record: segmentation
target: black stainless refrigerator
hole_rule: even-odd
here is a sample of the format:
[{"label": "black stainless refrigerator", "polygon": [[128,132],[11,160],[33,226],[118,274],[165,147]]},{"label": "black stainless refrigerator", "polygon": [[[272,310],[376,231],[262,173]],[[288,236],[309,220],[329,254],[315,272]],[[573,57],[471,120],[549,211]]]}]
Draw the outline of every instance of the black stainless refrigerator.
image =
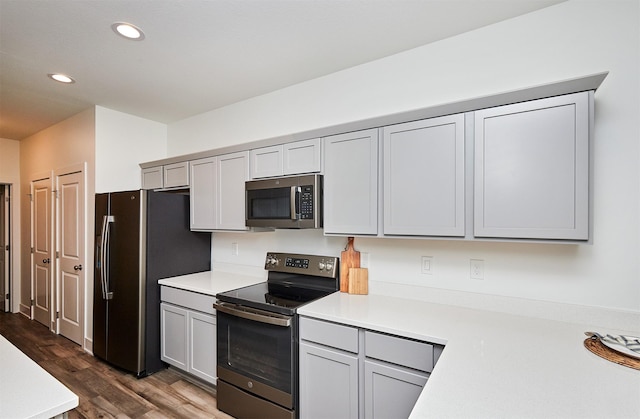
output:
[{"label": "black stainless refrigerator", "polygon": [[211,270],[211,234],[189,231],[189,195],[176,193],[136,190],[95,195],[95,268],[94,272],[93,345],[94,355],[115,366],[141,377],[163,369],[165,365],[160,358],[160,287],[157,280],[169,277]]}]

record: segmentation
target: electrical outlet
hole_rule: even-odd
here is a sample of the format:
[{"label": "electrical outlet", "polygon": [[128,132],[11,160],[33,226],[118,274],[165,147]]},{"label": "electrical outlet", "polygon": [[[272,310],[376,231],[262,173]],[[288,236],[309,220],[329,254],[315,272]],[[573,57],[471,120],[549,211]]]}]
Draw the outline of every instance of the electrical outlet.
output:
[{"label": "electrical outlet", "polygon": [[484,261],[479,259],[470,259],[470,275],[471,279],[476,279],[480,280],[484,279]]},{"label": "electrical outlet", "polygon": [[238,247],[238,243],[235,242],[231,244],[231,255],[234,256],[238,256],[239,252]]},{"label": "electrical outlet", "polygon": [[422,256],[421,261],[421,273],[424,274],[432,275],[433,273],[433,257],[429,256]]},{"label": "electrical outlet", "polygon": [[360,255],[360,267],[363,268],[369,268],[369,253],[365,252],[361,252]]}]

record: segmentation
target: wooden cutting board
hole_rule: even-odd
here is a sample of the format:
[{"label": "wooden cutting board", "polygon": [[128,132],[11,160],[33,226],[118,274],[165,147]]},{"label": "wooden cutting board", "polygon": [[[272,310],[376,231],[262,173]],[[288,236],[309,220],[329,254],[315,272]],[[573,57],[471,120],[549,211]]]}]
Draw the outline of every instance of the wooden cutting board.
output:
[{"label": "wooden cutting board", "polygon": [[349,292],[349,268],[360,268],[360,252],[354,249],[354,237],[348,237],[348,242],[345,250],[341,252],[340,267],[340,292]]},{"label": "wooden cutting board", "polygon": [[357,294],[364,295],[368,294],[368,268],[349,268],[349,294]]}]

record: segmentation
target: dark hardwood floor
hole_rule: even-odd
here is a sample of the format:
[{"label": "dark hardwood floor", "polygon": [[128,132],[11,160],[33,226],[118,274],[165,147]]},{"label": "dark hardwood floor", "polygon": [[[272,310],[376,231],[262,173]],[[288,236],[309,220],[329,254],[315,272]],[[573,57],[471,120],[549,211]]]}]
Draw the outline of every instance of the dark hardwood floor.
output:
[{"label": "dark hardwood floor", "polygon": [[15,346],[64,384],[79,397],[79,406],[69,413],[69,418],[209,418],[232,419],[216,409],[215,390],[191,381],[181,374],[172,369],[164,370],[141,379],[112,367],[87,353],[78,345],[65,338],[50,332],[46,327],[19,314],[0,313],[0,333]]}]

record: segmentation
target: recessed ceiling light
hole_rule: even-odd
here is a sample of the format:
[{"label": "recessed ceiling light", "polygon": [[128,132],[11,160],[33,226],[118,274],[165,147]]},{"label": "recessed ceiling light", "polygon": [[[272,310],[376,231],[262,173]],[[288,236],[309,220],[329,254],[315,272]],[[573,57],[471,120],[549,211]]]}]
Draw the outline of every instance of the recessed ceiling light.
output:
[{"label": "recessed ceiling light", "polygon": [[139,40],[137,41],[144,40],[145,36],[141,29],[131,24],[124,22],[116,22],[111,25],[112,30],[117,34],[131,40]]},{"label": "recessed ceiling light", "polygon": [[58,73],[52,73],[48,74],[48,77],[58,82],[64,83],[67,84],[75,83],[74,79],[66,75]]}]

